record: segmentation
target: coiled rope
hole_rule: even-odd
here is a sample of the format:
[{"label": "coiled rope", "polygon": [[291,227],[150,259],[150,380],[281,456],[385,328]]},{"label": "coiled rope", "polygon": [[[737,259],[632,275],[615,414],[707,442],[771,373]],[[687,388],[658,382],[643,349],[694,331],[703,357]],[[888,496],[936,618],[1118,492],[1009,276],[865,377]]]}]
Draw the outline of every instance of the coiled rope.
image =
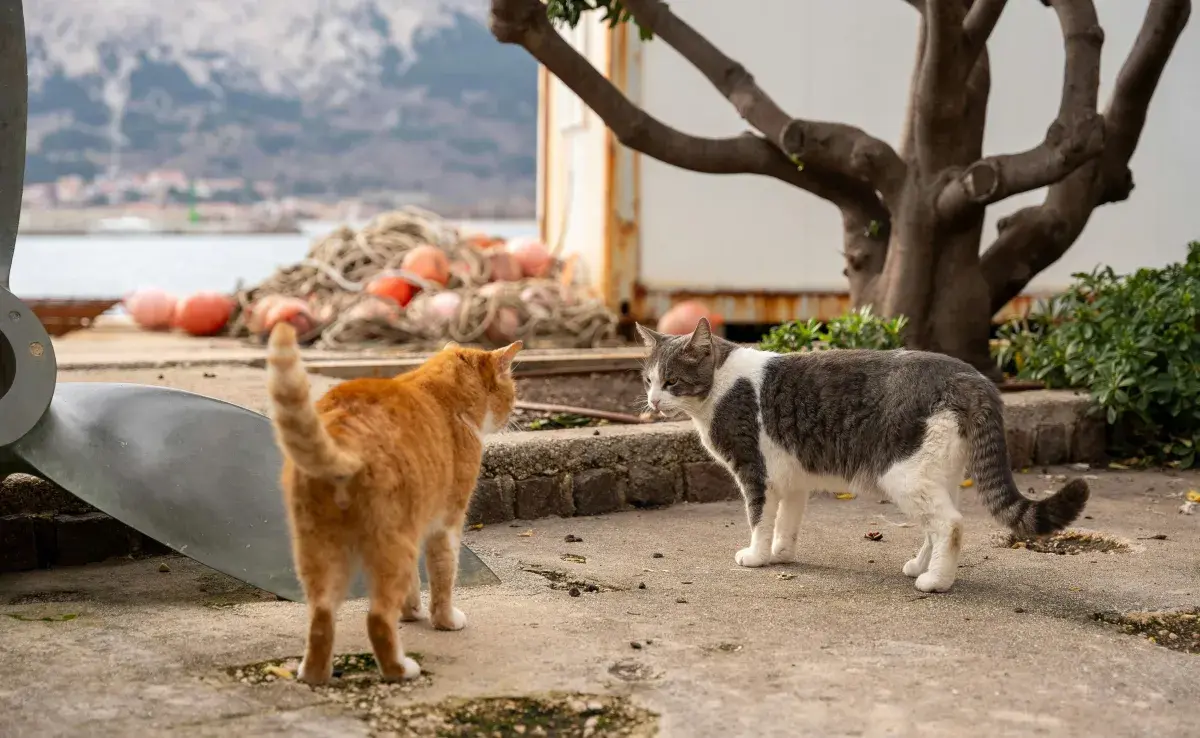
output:
[{"label": "coiled rope", "polygon": [[[237,290],[238,311],[231,323],[230,334],[240,337],[253,337],[249,322],[250,308],[269,294],[304,299],[316,319],[316,327],[301,339],[323,348],[342,349],[367,345],[411,345],[418,349],[448,341],[497,345],[515,338],[566,347],[592,347],[614,340],[617,317],[571,278],[571,270],[556,259],[545,277],[508,282],[492,282],[492,261],[487,250],[433,213],[412,207],[380,214],[357,232],[344,225],[314,242],[303,261],[281,268],[257,286]],[[451,278],[445,287],[399,269],[406,253],[423,244],[443,250],[451,265]],[[404,309],[391,300],[366,293],[365,286],[378,276],[398,276],[421,290]],[[444,316],[434,307],[434,296],[446,291],[456,292],[461,300],[454,316]]]}]

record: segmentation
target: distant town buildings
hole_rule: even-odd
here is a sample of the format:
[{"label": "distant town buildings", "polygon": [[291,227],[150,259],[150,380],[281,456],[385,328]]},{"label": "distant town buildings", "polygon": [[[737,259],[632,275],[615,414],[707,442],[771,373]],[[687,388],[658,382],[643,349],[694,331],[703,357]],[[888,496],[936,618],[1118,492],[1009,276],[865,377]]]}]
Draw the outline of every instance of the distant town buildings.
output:
[{"label": "distant town buildings", "polygon": [[283,195],[275,182],[232,177],[213,178],[193,177],[178,169],[157,169],[141,173],[109,172],[90,180],[78,175],[64,175],[51,182],[27,183],[23,189],[21,230],[31,232],[70,232],[88,228],[95,220],[132,215],[160,224],[193,221],[279,224],[307,220],[359,222],[387,210],[412,205],[433,209],[446,217],[528,217],[529,203],[523,199],[478,201],[471,205],[439,202],[423,191],[377,191],[360,193],[352,197]]},{"label": "distant town buildings", "polygon": [[161,205],[207,201],[215,201],[245,204],[274,199],[277,191],[275,183],[268,181],[250,181],[240,178],[189,178],[182,170],[158,169],[143,173],[120,173],[114,176],[102,175],[89,182],[79,175],[64,175],[53,182],[26,184],[23,194],[23,206],[30,209],[70,208],[145,202],[155,203]]}]

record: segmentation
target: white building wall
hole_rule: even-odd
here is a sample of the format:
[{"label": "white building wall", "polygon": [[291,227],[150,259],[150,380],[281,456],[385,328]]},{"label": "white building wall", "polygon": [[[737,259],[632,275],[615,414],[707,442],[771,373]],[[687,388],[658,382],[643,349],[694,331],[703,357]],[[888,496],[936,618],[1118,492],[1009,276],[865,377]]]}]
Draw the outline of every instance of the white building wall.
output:
[{"label": "white building wall", "polygon": [[[604,249],[607,214],[608,169],[605,144],[607,131],[601,120],[568,88],[556,78],[550,75],[541,105],[545,113],[543,138],[539,154],[542,159],[539,205],[539,218],[544,223],[542,237],[551,248],[561,245],[563,255],[578,254],[584,271],[580,278],[593,285],[598,285],[605,270]],[[602,72],[606,72],[609,60],[609,35],[607,26],[596,20],[584,20],[574,29],[562,28],[563,36]]]},{"label": "white building wall", "polygon": [[[781,183],[755,176],[708,176],[691,173],[641,157],[641,282],[651,288],[845,291],[840,218],[834,206]],[[725,0],[675,0],[671,9],[748,67],[764,88],[787,110],[798,117],[850,122],[895,145],[899,137],[917,37],[918,14],[897,0],[738,0],[736,13]],[[1200,158],[1200,87],[1194,79],[1200,63],[1197,23],[1191,23],[1180,40],[1155,97],[1141,144],[1131,163],[1137,188],[1129,201],[1099,208],[1075,248],[1031,284],[1030,291],[1064,286],[1071,273],[1105,263],[1121,271],[1180,259],[1189,239],[1200,238],[1195,206]],[[1035,3],[1010,3],[990,42],[993,81],[985,149],[988,154],[1019,151],[1039,143],[1058,108],[1064,51],[1054,11]],[[651,41],[643,46],[642,101],[650,113],[686,131],[709,136],[735,135],[748,127],[700,74],[661,41]],[[1096,0],[1106,39],[1103,55],[1101,101],[1105,101],[1144,16],[1147,0]],[[1040,190],[989,208],[983,247],[991,241],[998,218],[1042,198]]]}]

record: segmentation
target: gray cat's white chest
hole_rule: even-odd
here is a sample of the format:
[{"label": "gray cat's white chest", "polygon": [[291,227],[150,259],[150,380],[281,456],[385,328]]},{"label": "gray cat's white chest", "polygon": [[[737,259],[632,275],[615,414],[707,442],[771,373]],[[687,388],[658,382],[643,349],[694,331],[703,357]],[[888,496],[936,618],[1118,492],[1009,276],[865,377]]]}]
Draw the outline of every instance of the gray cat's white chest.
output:
[{"label": "gray cat's white chest", "polygon": [[734,472],[732,459],[728,458],[719,452],[713,441],[711,431],[711,426],[699,419],[695,419],[693,423],[701,443],[708,454],[732,473]]}]

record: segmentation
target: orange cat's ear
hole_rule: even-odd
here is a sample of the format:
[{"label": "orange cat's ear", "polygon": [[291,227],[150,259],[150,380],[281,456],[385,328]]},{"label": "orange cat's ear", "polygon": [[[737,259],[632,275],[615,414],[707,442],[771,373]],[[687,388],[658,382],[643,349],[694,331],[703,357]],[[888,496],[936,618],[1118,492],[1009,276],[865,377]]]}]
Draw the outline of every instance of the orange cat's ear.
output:
[{"label": "orange cat's ear", "polygon": [[450,340],[443,346],[442,350],[447,350],[456,348],[460,348],[460,345],[456,341]]},{"label": "orange cat's ear", "polygon": [[513,360],[518,352],[523,348],[523,342],[518,340],[501,349],[493,351],[492,354],[497,360],[497,368],[502,373],[510,373]]}]

